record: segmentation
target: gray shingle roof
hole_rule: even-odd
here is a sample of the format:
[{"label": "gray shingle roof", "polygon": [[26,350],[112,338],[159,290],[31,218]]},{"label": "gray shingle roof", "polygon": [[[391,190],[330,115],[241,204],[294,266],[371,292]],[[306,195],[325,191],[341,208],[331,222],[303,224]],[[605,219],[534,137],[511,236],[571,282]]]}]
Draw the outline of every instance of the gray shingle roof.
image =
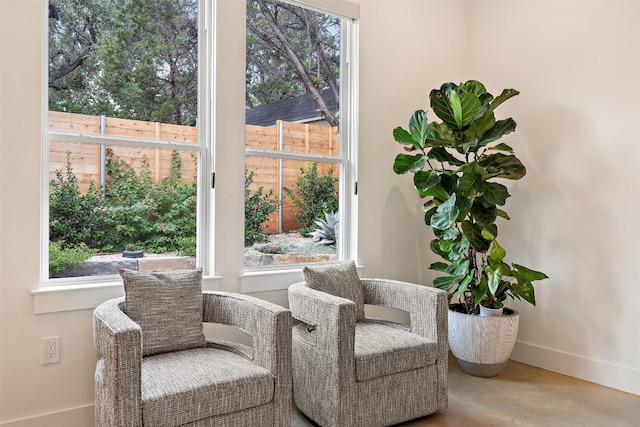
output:
[{"label": "gray shingle roof", "polygon": [[[245,117],[246,124],[262,126],[274,126],[277,119],[291,122],[307,122],[322,119],[321,114],[309,94],[306,94],[295,98],[292,98],[246,110]],[[339,106],[330,89],[323,89],[322,95],[329,108],[334,114],[338,112]]]}]

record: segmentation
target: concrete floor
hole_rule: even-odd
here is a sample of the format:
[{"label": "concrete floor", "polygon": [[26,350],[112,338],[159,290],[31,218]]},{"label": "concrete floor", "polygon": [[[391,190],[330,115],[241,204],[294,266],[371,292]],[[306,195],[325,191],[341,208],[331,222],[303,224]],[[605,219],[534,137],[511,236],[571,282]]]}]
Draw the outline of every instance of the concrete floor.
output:
[{"label": "concrete floor", "polygon": [[[488,379],[469,376],[460,371],[454,359],[450,355],[449,362],[449,407],[432,415],[401,424],[402,427],[430,427],[453,426],[477,427],[530,426],[559,427],[573,426],[590,427],[631,427],[640,426],[640,397],[520,363],[511,360],[500,376]],[[317,426],[297,410],[293,414],[292,427]]]}]

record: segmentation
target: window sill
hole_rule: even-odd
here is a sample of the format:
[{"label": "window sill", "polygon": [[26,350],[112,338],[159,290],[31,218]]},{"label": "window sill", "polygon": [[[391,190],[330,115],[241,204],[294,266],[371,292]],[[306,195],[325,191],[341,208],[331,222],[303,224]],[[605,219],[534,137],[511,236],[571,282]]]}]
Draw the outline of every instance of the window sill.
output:
[{"label": "window sill", "polygon": [[[93,309],[106,300],[118,297],[124,296],[124,288],[121,280],[115,279],[113,281],[96,283],[85,283],[45,286],[31,292],[33,299],[33,314],[40,314],[80,310]],[[280,291],[287,290],[290,285],[304,280],[302,268],[294,268],[278,270],[260,270],[245,272],[239,276],[239,292],[248,294],[272,291]],[[203,290],[221,290],[221,276],[205,276],[203,280]]]},{"label": "window sill", "polygon": [[[118,297],[124,296],[124,290],[122,280],[112,280],[114,281],[95,283],[82,283],[71,285],[55,285],[44,287],[31,291],[33,299],[33,314],[39,314],[78,310],[93,309],[106,300]],[[203,278],[203,289],[208,290],[216,290],[220,288],[219,285],[220,277],[209,276]]]}]

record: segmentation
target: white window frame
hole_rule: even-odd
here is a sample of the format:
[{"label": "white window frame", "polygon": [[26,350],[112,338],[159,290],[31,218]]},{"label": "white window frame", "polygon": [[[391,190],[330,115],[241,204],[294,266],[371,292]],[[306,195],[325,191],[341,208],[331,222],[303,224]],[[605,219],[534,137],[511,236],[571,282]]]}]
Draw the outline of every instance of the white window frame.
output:
[{"label": "white window frame", "polygon": [[[226,175],[236,166],[226,164],[214,191],[209,180],[216,164],[214,158],[221,164],[232,163],[242,170],[245,156],[244,147],[221,149],[226,141],[239,139],[244,133],[244,100],[234,101],[231,116],[227,114],[229,99],[244,85],[244,74],[236,80],[236,72],[245,60],[238,55],[236,39],[229,46],[227,30],[235,33],[240,30],[233,20],[246,19],[246,13],[239,13],[238,8],[244,1],[200,0],[200,13],[205,15],[200,24],[201,38],[200,49],[205,49],[206,60],[201,50],[200,78],[205,80],[199,82],[199,141],[209,143],[199,169],[204,183],[199,204],[198,236],[205,236],[198,250],[204,252],[199,261],[208,273],[203,276],[203,289],[250,293],[269,297],[286,305],[286,297],[281,294],[290,284],[303,279],[301,266],[292,269],[244,272],[242,264],[242,253],[228,255],[224,241],[217,242],[213,235],[216,229],[227,237],[225,228],[229,225],[228,215],[226,205],[230,202],[239,206],[238,212],[242,210],[242,183],[237,183]],[[357,198],[355,192],[357,186],[358,96],[358,31],[359,5],[346,0],[299,0],[295,3],[352,20],[348,30],[343,26],[343,31],[349,31],[348,37],[343,34],[343,40],[350,40],[343,60],[348,62],[351,86],[342,88],[341,102],[345,112],[342,117],[341,142],[350,159],[341,178],[345,187],[341,191],[340,205],[352,220],[348,227],[342,227],[346,244],[344,259],[357,259]],[[94,281],[89,277],[57,284],[44,283],[41,273],[40,285],[32,291],[34,314],[91,309],[107,299],[125,295],[121,279]],[[48,168],[41,180],[42,255],[48,246]],[[48,100],[47,66],[42,69],[42,99]],[[42,34],[43,64],[47,64],[48,32],[45,27]],[[48,145],[43,131],[42,171],[48,166]],[[42,130],[46,129],[48,106],[43,100]],[[224,192],[223,202],[217,205],[215,200],[220,194],[214,196],[218,188]],[[41,270],[48,276],[48,265],[43,261]],[[232,234],[241,233],[234,224]],[[243,115],[235,122],[235,113]],[[43,5],[45,23],[47,10]],[[220,253],[214,253],[218,244]],[[234,122],[229,128],[229,118]]]},{"label": "white window frame", "polygon": [[[95,145],[120,146],[164,149],[198,153],[197,172],[197,212],[196,239],[197,265],[202,268],[205,275],[211,271],[213,259],[209,250],[213,231],[209,224],[211,199],[210,195],[211,181],[211,167],[213,163],[212,120],[213,78],[214,68],[213,32],[214,8],[212,0],[198,0],[199,15],[198,72],[198,140],[196,144],[165,140],[159,140],[139,138],[133,139],[126,137],[54,131],[48,128],[48,78],[47,67],[43,65],[42,124],[43,133],[41,198],[41,242],[40,289],[59,287],[65,290],[70,287],[87,285],[101,287],[122,284],[118,275],[88,276],[50,279],[48,273],[49,251],[49,149],[51,142],[68,142]],[[48,19],[44,18],[47,25],[43,34],[43,64],[48,64]]]},{"label": "white window frame", "polygon": [[[339,131],[340,155],[334,156],[272,150],[245,148],[245,156],[264,157],[269,158],[335,164],[339,165],[339,220],[341,225],[337,249],[338,261],[357,259],[357,187],[357,162],[358,120],[357,102],[358,98],[358,8],[352,8],[353,4],[345,2],[331,2],[330,6],[339,6],[336,8],[326,7],[328,2],[308,0],[279,0],[279,1],[340,18],[341,23],[340,86],[340,126]],[[248,277],[268,273],[272,274],[277,270],[299,270],[303,267],[299,264],[268,266],[246,267],[244,276]],[[251,286],[242,289],[258,291],[259,287]]]}]

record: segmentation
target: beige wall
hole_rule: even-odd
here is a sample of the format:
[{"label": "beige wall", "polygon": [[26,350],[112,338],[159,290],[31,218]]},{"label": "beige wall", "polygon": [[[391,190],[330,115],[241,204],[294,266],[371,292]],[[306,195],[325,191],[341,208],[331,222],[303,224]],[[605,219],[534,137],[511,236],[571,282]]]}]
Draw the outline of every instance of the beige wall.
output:
[{"label": "beige wall", "polygon": [[[459,82],[471,78],[482,80],[494,94],[507,86],[522,91],[501,112],[516,119],[519,128],[508,139],[528,168],[528,176],[514,185],[507,209],[513,219],[501,229],[501,242],[514,260],[546,272],[551,278],[537,286],[538,308],[518,306],[523,316],[514,358],[640,394],[640,344],[636,338],[640,316],[633,288],[637,255],[633,214],[639,210],[635,191],[640,155],[635,136],[635,116],[640,88],[634,82],[640,71],[637,43],[640,33],[632,19],[640,15],[640,3],[609,1],[600,2],[360,0],[360,72],[359,263],[364,266],[362,276],[384,276],[428,284],[433,276],[427,267],[434,259],[428,248],[428,231],[422,222],[420,206],[408,177],[397,177],[390,168],[398,148],[391,135],[392,128],[405,125],[414,109],[428,107],[427,92],[445,81]],[[92,342],[91,309],[34,315],[31,291],[39,287],[40,139],[41,78],[42,2],[34,0],[0,0],[0,363],[0,424],[10,426],[91,425],[93,374],[96,358]],[[217,130],[220,139],[242,138],[244,110],[242,58],[223,63],[217,73],[227,83],[219,89],[235,118]],[[240,290],[242,225],[223,230],[218,245],[222,289]],[[41,337],[62,335],[62,363],[40,365]],[[237,176],[236,184],[216,190],[224,200],[242,192],[242,173],[221,162],[216,172]],[[241,46],[241,32],[228,23],[228,48]],[[277,303],[287,302],[283,290],[258,294]],[[228,147],[225,155],[242,155],[241,149]],[[241,216],[240,203],[230,209]]]}]

